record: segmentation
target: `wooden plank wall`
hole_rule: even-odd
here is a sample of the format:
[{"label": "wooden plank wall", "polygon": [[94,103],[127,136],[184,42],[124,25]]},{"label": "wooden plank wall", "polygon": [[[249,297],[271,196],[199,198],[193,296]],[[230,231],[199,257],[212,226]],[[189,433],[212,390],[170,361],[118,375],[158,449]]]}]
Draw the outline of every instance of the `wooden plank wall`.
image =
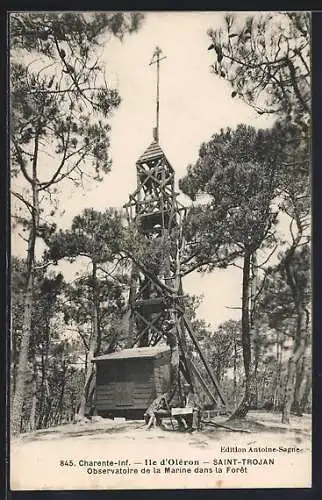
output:
[{"label": "wooden plank wall", "polygon": [[124,382],[112,383],[105,385],[97,386],[96,397],[96,404],[98,409],[106,410],[119,409],[131,409],[129,408],[145,409],[153,400],[155,396],[155,392],[153,389],[153,380],[149,380],[146,384],[131,382],[132,383]]},{"label": "wooden plank wall", "polygon": [[170,378],[170,369],[169,362],[166,356],[162,358],[156,359],[154,361],[154,380],[156,395],[160,395],[169,390],[169,386]]},{"label": "wooden plank wall", "polygon": [[153,359],[128,359],[124,360],[115,360],[102,364],[98,367],[96,393],[96,406],[98,410],[141,409],[146,409],[156,396],[154,384],[153,363]]}]

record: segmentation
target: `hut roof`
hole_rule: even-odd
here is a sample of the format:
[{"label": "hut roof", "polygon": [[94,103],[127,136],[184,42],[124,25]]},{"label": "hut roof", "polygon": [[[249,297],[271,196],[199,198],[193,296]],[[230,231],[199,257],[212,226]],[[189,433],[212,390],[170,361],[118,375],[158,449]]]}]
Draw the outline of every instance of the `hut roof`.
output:
[{"label": "hut roof", "polygon": [[157,357],[166,352],[170,352],[169,347],[162,345],[164,346],[144,347],[137,347],[129,349],[126,349],[112,353],[99,356],[93,358],[92,362],[98,362],[106,360],[128,359],[133,358],[152,358]]}]

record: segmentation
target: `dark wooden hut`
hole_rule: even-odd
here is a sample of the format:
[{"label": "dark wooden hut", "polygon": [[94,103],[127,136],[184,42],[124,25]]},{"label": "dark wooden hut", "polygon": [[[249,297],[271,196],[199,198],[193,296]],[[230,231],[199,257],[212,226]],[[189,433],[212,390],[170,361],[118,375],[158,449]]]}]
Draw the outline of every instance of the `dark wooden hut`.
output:
[{"label": "dark wooden hut", "polygon": [[116,417],[141,418],[148,407],[157,396],[169,390],[170,376],[170,349],[165,345],[152,347],[138,347],[96,357],[92,360],[96,365],[96,380],[95,403],[96,413],[104,417]]}]

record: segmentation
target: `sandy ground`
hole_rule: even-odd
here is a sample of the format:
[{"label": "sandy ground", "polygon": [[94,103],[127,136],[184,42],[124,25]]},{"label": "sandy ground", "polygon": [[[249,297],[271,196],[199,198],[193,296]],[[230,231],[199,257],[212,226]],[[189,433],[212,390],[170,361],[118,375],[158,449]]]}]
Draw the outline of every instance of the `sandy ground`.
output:
[{"label": "sandy ground", "polygon": [[[11,486],[13,490],[101,489],[170,488],[238,488],[279,487],[311,487],[311,416],[293,417],[290,425],[282,425],[280,415],[264,412],[250,412],[246,421],[226,424],[235,430],[205,425],[202,430],[191,433],[179,432],[173,429],[170,421],[165,422],[163,428],[146,429],[142,421],[116,422],[112,420],[96,418],[90,423],[71,424],[24,434],[11,442]],[[215,419],[217,423],[223,423],[225,417]]]}]

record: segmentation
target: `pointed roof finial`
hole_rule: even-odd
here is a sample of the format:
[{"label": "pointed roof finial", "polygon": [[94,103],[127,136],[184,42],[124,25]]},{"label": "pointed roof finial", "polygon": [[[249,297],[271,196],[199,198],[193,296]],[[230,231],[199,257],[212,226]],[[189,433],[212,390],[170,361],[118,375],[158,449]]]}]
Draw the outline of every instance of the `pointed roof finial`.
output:
[{"label": "pointed roof finial", "polygon": [[156,143],[159,141],[159,106],[160,102],[159,99],[159,94],[160,72],[160,61],[166,58],[166,56],[161,57],[162,51],[161,49],[157,46],[154,51],[152,58],[149,65],[156,64],[157,66],[157,76],[156,87],[157,85],[156,94],[156,126],[153,130],[153,137]]}]

